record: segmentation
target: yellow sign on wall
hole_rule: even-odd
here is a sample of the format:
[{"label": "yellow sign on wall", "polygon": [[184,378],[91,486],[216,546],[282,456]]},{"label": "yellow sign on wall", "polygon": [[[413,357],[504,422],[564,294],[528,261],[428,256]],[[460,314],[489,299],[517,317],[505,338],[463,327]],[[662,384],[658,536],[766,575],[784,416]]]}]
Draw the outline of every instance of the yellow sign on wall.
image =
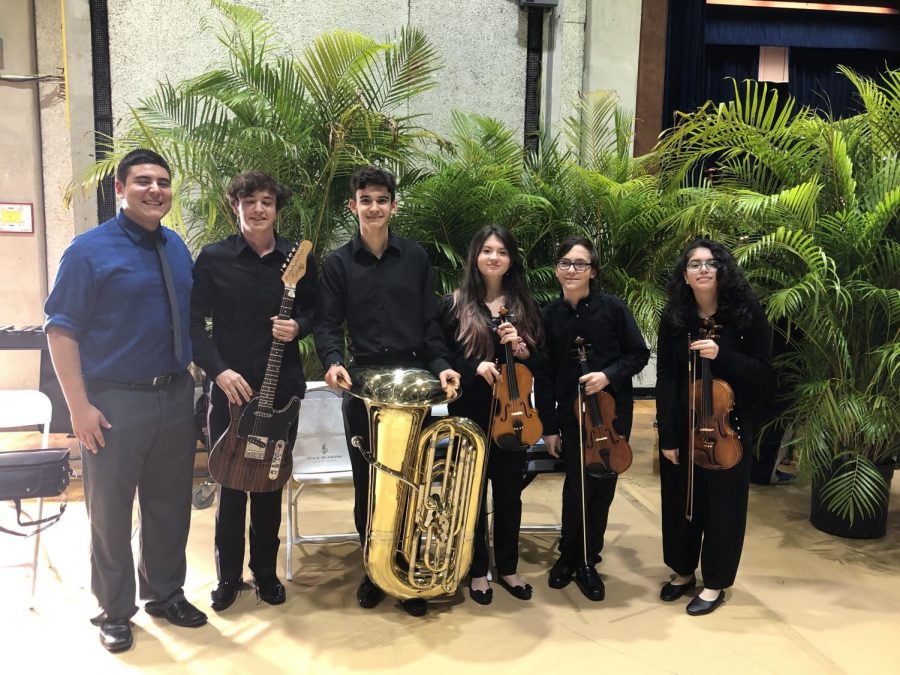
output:
[{"label": "yellow sign on wall", "polygon": [[0,233],[33,233],[33,206],[29,203],[18,203],[0,202]]}]

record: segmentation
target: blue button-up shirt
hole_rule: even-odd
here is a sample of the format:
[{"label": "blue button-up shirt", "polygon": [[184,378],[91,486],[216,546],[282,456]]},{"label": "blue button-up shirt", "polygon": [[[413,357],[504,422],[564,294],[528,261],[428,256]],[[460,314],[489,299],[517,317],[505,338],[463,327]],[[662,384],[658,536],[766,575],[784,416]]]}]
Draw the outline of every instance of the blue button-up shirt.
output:
[{"label": "blue button-up shirt", "polygon": [[[192,359],[188,325],[192,275],[192,258],[182,239],[173,231],[161,226],[156,232],[149,232],[132,221],[121,210],[116,217],[75,238],[63,255],[53,288],[45,304],[45,330],[55,326],[73,333],[79,345],[83,376],[123,382],[147,381],[156,376],[184,370]],[[182,325],[182,358],[179,363],[174,356],[171,315],[166,288],[155,243],[157,237],[162,237],[173,277]]]}]

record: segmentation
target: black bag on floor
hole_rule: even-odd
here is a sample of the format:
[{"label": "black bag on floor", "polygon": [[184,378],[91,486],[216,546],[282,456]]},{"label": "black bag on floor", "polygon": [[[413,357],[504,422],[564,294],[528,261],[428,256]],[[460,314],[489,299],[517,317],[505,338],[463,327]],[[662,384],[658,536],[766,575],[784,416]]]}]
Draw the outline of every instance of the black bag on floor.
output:
[{"label": "black bag on floor", "polygon": [[66,492],[73,473],[70,466],[69,451],[66,447],[5,452],[0,452],[0,501],[12,500],[16,505],[18,524],[22,527],[32,527],[39,528],[25,534],[0,527],[0,531],[19,536],[31,536],[57,522],[65,510],[66,504],[64,499],[58,514],[36,521],[31,520],[22,522],[21,499],[27,499],[60,496]]}]

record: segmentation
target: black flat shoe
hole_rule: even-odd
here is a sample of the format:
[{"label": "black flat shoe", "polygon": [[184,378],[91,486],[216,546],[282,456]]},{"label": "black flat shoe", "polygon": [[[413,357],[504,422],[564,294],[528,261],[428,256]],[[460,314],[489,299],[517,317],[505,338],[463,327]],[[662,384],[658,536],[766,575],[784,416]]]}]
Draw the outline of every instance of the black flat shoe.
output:
[{"label": "black flat shoe", "polygon": [[693,599],[686,607],[686,612],[692,616],[698,616],[708,614],[712,612],[724,602],[725,596],[724,590],[720,590],[718,596],[713,600],[705,600],[698,596]]},{"label": "black flat shoe", "polygon": [[371,581],[368,576],[365,576],[357,590],[357,600],[360,607],[368,609],[374,608],[382,601],[385,596],[384,592]]},{"label": "black flat shoe", "polygon": [[122,652],[128,650],[133,644],[133,637],[129,619],[121,619],[119,620],[107,620],[100,623],[99,639],[103,647],[112,653]]},{"label": "black flat shoe", "polygon": [[489,587],[486,591],[472,589],[470,585],[469,590],[469,594],[472,600],[481,605],[491,605],[493,598],[493,589]]},{"label": "black flat shoe", "polygon": [[521,586],[512,586],[500,575],[497,576],[497,582],[512,595],[518,599],[526,601],[532,599],[533,590],[532,586],[528,584]]},{"label": "black flat shoe", "polygon": [[149,616],[159,618],[165,618],[168,622],[181,627],[198,627],[207,623],[207,615],[201,611],[185,599],[182,599],[164,608],[157,604],[149,601],[145,606],[145,610]]},{"label": "black flat shoe", "polygon": [[689,581],[683,584],[676,585],[671,582],[668,582],[662,586],[660,593],[660,599],[666,602],[672,602],[680,598],[686,593],[696,586],[696,578],[693,574]]},{"label": "black flat shoe", "polygon": [[427,603],[424,599],[418,598],[412,598],[414,599],[401,600],[400,604],[404,610],[410,615],[416,617],[421,617],[426,615],[427,611]]},{"label": "black flat shoe", "polygon": [[236,582],[220,581],[216,588],[211,591],[211,608],[215,611],[220,612],[230,607],[235,601],[239,594],[241,586],[241,581]]},{"label": "black flat shoe", "polygon": [[560,556],[551,568],[549,573],[548,584],[551,588],[558,589],[564,588],[570,583],[575,572],[575,565],[564,558]]},{"label": "black flat shoe", "polygon": [[595,568],[590,565],[577,568],[575,575],[575,582],[585,597],[592,601],[602,601],[605,597],[605,588],[604,583]]},{"label": "black flat shoe", "polygon": [[256,589],[257,597],[262,601],[270,605],[278,605],[283,604],[286,600],[286,591],[284,586],[277,577],[272,577],[267,579],[262,579],[256,580]]}]

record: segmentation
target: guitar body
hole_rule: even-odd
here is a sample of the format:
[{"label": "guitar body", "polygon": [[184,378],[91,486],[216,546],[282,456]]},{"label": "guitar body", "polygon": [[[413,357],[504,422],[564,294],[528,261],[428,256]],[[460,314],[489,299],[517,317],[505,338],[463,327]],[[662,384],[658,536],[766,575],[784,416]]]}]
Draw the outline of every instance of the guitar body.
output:
[{"label": "guitar body", "polygon": [[208,463],[210,475],[220,485],[232,489],[251,492],[269,492],[281,489],[290,477],[292,466],[292,448],[288,444],[289,429],[299,415],[300,399],[294,395],[284,408],[266,413],[260,410],[260,397],[255,395],[244,405],[229,404],[230,420],[228,428],[215,443],[210,453]]}]

